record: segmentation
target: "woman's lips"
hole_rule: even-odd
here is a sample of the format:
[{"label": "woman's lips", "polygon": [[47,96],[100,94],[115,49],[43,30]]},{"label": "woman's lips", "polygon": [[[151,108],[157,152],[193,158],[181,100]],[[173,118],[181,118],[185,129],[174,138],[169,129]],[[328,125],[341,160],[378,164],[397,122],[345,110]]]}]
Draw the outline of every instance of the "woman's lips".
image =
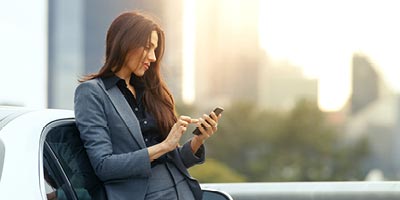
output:
[{"label": "woman's lips", "polygon": [[146,70],[148,70],[150,66],[150,64],[148,63],[144,63],[144,66]]}]

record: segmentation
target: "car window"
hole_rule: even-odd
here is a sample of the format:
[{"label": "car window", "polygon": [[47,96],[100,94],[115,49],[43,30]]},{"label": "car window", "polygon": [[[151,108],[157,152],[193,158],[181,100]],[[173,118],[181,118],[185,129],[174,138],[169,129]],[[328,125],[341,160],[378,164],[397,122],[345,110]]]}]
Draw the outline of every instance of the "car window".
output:
[{"label": "car window", "polygon": [[44,170],[44,178],[46,182],[46,192],[47,198],[48,200],[57,199],[61,200],[64,199],[76,199],[76,196],[72,189],[70,183],[66,177],[63,173],[60,166],[55,162],[53,162],[57,160],[54,154],[48,146],[46,146],[44,152],[43,162]]},{"label": "car window", "polygon": [[[59,165],[63,174],[65,174],[78,200],[92,200],[105,199],[105,194],[103,186],[95,174],[86,154],[85,150],[80,139],[78,131],[73,120],[65,120],[63,121],[53,122],[46,136],[45,145],[45,151],[46,149],[46,145],[56,158],[51,161]],[[61,186],[61,190],[57,191],[57,198],[62,200],[65,196],[63,188]],[[55,187],[60,188],[59,184]],[[47,162],[51,163],[48,159]]]}]

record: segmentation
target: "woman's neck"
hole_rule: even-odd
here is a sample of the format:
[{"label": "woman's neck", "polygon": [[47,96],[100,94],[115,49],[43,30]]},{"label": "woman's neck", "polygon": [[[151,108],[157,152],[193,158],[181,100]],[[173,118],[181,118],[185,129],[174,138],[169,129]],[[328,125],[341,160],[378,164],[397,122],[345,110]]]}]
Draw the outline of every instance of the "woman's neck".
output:
[{"label": "woman's neck", "polygon": [[129,85],[132,72],[130,70],[123,67],[122,69],[115,73],[115,75],[124,80],[125,80],[126,84]]}]

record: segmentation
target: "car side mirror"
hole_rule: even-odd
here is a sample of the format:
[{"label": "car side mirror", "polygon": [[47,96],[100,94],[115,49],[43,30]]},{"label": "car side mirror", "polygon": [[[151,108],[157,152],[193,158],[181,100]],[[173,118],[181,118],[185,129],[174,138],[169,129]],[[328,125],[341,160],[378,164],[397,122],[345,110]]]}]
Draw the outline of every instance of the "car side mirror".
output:
[{"label": "car side mirror", "polygon": [[216,190],[210,189],[203,189],[203,200],[233,200],[233,198],[228,194],[224,192]]}]

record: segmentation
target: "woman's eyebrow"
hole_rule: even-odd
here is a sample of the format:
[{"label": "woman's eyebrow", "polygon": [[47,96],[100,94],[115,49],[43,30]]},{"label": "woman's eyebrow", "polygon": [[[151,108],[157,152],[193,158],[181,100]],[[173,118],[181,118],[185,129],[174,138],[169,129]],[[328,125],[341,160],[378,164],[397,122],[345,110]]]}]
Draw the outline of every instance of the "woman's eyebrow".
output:
[{"label": "woman's eyebrow", "polygon": [[148,48],[152,47],[157,48],[157,46],[158,48],[157,43],[154,43],[150,40],[148,40],[146,44],[147,49]]}]

